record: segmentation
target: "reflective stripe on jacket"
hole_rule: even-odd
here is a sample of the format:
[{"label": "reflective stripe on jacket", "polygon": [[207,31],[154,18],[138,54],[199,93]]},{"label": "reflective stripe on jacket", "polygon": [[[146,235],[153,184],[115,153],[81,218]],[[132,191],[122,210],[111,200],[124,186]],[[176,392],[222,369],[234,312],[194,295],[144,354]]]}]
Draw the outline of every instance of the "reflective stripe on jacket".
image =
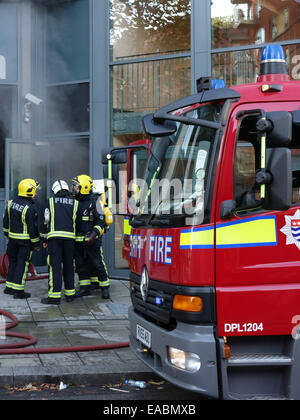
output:
[{"label": "reflective stripe on jacket", "polygon": [[48,200],[49,216],[50,218],[48,223],[44,222],[41,227],[42,236],[48,240],[54,238],[71,239],[75,240],[76,226],[76,221],[78,206],[78,201],[69,195],[59,196],[52,197]]},{"label": "reflective stripe on jacket", "polygon": [[20,240],[28,240],[34,244],[38,244],[40,240],[38,230],[36,224],[37,216],[32,199],[23,197],[18,197],[14,200],[8,201],[3,220],[3,230],[6,235],[10,238]]}]

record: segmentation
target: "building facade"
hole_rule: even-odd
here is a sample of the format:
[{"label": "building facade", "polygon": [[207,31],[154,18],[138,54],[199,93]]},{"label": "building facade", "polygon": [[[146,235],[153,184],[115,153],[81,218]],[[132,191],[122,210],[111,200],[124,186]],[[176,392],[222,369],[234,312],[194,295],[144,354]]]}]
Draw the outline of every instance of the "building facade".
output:
[{"label": "building facade", "polygon": [[[1,150],[0,181],[0,210],[2,215],[6,199],[13,197],[20,179],[29,177],[38,179],[42,186],[37,199],[37,206],[41,208],[50,191],[53,181],[60,178],[70,182],[72,177],[82,173],[89,173],[94,179],[102,178],[101,152],[104,147],[124,145],[144,137],[141,124],[142,116],[168,103],[195,92],[197,77],[211,75],[226,80],[227,85],[251,82],[257,78],[261,46],[266,43],[279,43],[285,47],[291,78],[300,79],[300,0],[156,0],[152,1],[134,0],[1,0],[0,5],[0,146]],[[127,263],[122,258],[123,216],[116,216],[114,226],[104,237],[105,255],[110,274],[117,277],[127,275]],[[44,250],[34,256],[35,267],[45,266]],[[5,239],[0,237],[0,253],[5,252]]]}]

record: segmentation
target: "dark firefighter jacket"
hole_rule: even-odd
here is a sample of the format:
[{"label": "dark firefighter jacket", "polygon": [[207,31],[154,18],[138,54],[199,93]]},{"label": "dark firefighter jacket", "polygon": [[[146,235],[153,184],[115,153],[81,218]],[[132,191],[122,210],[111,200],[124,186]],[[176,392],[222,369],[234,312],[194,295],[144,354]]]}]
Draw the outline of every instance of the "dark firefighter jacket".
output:
[{"label": "dark firefighter jacket", "polygon": [[3,228],[4,234],[11,239],[20,240],[30,241],[31,245],[35,247],[39,246],[40,240],[39,233],[37,227],[37,215],[33,200],[31,198],[23,197],[18,196],[16,199],[8,201],[5,211],[3,221]]},{"label": "dark firefighter jacket", "polygon": [[49,198],[46,207],[43,217],[40,230],[41,230],[41,236],[45,241],[53,238],[66,239],[71,239],[75,240],[76,230],[76,221],[78,206],[78,201],[76,200],[68,194],[63,194],[61,195],[57,194],[56,196]]},{"label": "dark firefighter jacket", "polygon": [[98,195],[91,194],[86,196],[84,195],[80,195],[77,197],[79,201],[78,217],[78,221],[76,231],[76,242],[83,242],[88,240],[90,233],[94,232],[97,237],[99,237],[103,234],[105,226],[105,217],[99,205],[98,207],[97,204]]}]

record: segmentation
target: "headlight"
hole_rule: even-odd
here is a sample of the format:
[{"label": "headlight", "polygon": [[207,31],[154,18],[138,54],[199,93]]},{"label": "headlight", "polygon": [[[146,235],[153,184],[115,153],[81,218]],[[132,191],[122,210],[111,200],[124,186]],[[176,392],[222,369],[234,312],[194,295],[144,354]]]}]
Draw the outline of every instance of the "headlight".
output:
[{"label": "headlight", "polygon": [[180,369],[193,373],[197,372],[201,368],[201,364],[200,357],[196,354],[183,351],[172,347],[168,347],[168,356],[169,362],[177,368]]}]

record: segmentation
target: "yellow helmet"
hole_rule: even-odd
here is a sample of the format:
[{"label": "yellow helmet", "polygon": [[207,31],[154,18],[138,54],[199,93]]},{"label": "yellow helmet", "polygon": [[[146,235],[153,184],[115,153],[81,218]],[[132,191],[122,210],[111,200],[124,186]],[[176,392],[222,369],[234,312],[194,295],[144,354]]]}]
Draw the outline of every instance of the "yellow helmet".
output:
[{"label": "yellow helmet", "polygon": [[[77,194],[87,195],[91,193],[93,188],[93,182],[91,178],[87,175],[80,175],[76,177],[75,176],[72,180],[72,184],[73,190]],[[79,187],[79,191],[77,192],[75,191],[75,187]]]},{"label": "yellow helmet", "polygon": [[36,181],[33,179],[23,179],[18,185],[18,195],[24,197],[29,197],[34,198],[36,194],[36,190],[37,190],[40,184]]}]

